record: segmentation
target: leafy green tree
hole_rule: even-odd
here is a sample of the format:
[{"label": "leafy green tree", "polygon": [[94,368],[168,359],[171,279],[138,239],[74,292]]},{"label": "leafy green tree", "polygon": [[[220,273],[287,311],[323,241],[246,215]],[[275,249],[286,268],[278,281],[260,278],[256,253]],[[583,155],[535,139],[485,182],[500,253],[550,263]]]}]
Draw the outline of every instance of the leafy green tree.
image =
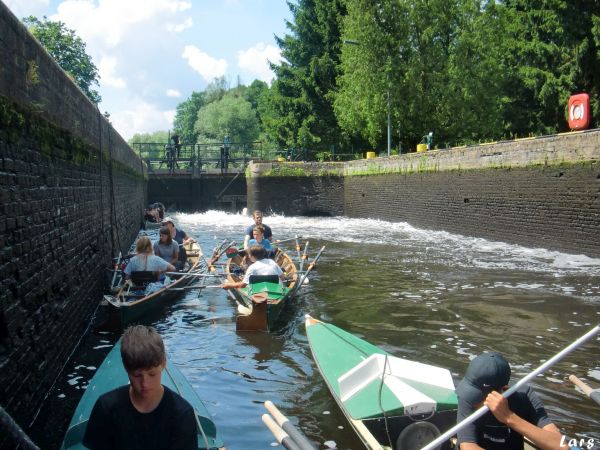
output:
[{"label": "leafy green tree", "polygon": [[[594,34],[595,25],[600,15],[600,6],[598,2],[557,0],[505,0],[504,5],[511,18],[507,28],[510,47],[503,61],[509,76],[505,90],[512,100],[506,110],[507,128],[511,135],[544,134],[567,130],[566,105],[571,94],[582,91],[590,93],[594,104],[598,106],[600,83],[600,59],[598,55],[599,46]],[[595,117],[600,117],[596,106]]]},{"label": "leafy green tree", "polygon": [[180,137],[183,144],[194,144],[198,141],[198,136],[194,128],[197,119],[198,113],[202,107],[206,102],[206,97],[204,92],[193,92],[189,98],[181,103],[177,106],[174,121],[174,130]]},{"label": "leafy green tree", "polygon": [[97,103],[101,102],[101,97],[97,91],[92,89],[93,85],[99,86],[99,76],[97,68],[93,63],[91,58],[86,52],[86,44],[76,35],[74,31],[66,27],[64,23],[52,21],[46,19],[40,20],[33,16],[22,19],[31,33],[41,44],[62,68],[75,82],[92,102]]},{"label": "leafy green tree", "polygon": [[286,23],[291,33],[277,39],[284,60],[281,64],[272,66],[276,76],[271,88],[259,104],[258,109],[260,113],[263,127],[268,135],[281,146],[298,147],[326,151],[345,142],[333,111],[333,103],[336,87],[336,79],[339,73],[340,31],[341,18],[346,13],[343,0],[300,0],[296,4],[288,3],[294,18],[293,22]]},{"label": "leafy green tree", "polygon": [[222,141],[225,136],[229,136],[231,142],[249,142],[257,139],[260,132],[259,122],[250,102],[239,96],[231,95],[225,95],[221,100],[210,103],[200,109],[195,127],[195,132],[200,136],[200,140],[211,141]]},{"label": "leafy green tree", "polygon": [[138,143],[154,143],[167,144],[169,140],[169,131],[157,131],[152,133],[136,133],[128,140],[128,144],[131,146]]}]

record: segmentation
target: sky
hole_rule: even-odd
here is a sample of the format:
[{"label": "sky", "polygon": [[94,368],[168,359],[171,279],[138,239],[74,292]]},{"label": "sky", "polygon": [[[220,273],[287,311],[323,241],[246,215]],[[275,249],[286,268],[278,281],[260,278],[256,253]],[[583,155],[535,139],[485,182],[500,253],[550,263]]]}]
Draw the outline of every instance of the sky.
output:
[{"label": "sky", "polygon": [[99,70],[100,82],[99,92],[102,98],[99,110],[109,112],[112,125],[127,140],[137,133],[171,130],[176,107],[195,91],[203,91],[216,77],[225,76],[232,88],[240,83],[248,86],[256,79],[270,83],[274,76],[266,61],[281,62],[280,50],[275,41],[275,36],[282,37],[289,32],[285,22],[292,18],[286,0],[1,0],[20,19],[29,15],[63,22],[86,42],[86,50]]}]

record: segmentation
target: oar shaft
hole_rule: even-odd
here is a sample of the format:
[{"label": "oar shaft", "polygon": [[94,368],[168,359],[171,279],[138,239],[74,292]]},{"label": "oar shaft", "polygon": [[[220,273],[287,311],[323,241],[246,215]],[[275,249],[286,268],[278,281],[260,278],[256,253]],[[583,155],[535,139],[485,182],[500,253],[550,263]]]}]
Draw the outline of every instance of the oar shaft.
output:
[{"label": "oar shaft", "polygon": [[[600,327],[598,325],[572,343],[541,365],[523,378],[503,393],[503,397],[508,397],[523,385],[541,373],[581,345],[600,332]],[[488,407],[484,405],[462,421],[441,435],[433,441],[420,450],[430,450],[440,445],[453,436],[460,430],[467,425],[473,422],[489,411]]]},{"label": "oar shaft", "polygon": [[280,426],[267,414],[263,414],[262,420],[280,444],[281,444],[288,450],[302,450]]},{"label": "oar shaft", "polygon": [[299,445],[302,450],[316,450],[314,446],[310,442],[278,409],[271,401],[267,401],[263,404],[276,421],[279,426],[293,439],[295,443]]},{"label": "oar shaft", "polygon": [[319,251],[312,262],[309,265],[309,266],[303,276],[298,283],[296,287],[297,290],[301,286],[308,275],[308,274],[314,267],[320,258],[321,255],[325,248],[325,246],[323,246]]},{"label": "oar shaft", "polygon": [[574,375],[570,375],[569,380],[574,384],[586,395],[594,401],[600,405],[600,389],[592,389],[591,387]]},{"label": "oar shaft", "polygon": [[218,277],[218,275],[212,274],[203,273],[177,272],[165,272],[166,275],[184,276],[205,277]]},{"label": "oar shaft", "polygon": [[303,253],[301,258],[299,270],[301,272],[303,269],[305,260],[307,259],[307,251],[309,243],[309,241],[306,241]]},{"label": "oar shaft", "polygon": [[569,375],[569,380],[579,388],[585,395],[589,396],[592,391],[593,391],[591,387],[574,375]]}]

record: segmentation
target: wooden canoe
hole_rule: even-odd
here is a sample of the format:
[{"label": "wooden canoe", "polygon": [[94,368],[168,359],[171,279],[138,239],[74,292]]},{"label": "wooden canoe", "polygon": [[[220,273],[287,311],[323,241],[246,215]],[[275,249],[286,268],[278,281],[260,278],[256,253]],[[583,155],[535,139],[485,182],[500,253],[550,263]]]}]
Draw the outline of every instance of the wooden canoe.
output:
[{"label": "wooden canoe", "polygon": [[[237,301],[239,314],[236,319],[236,330],[241,331],[272,331],[283,309],[294,297],[298,287],[298,275],[296,267],[291,258],[278,247],[272,259],[279,265],[288,281],[286,285],[279,284],[278,280],[264,281],[258,281],[240,289],[234,289],[230,291]],[[242,254],[236,252],[232,257],[228,257],[225,270],[228,281],[237,282],[243,279],[246,263]]]},{"label": "wooden canoe", "polygon": [[[456,424],[457,401],[450,370],[395,357],[375,346],[337,327],[317,320],[307,315],[305,325],[311,351],[318,368],[332,395],[367,449],[416,449],[422,447]],[[443,445],[442,449],[452,449],[452,442]]]},{"label": "wooden canoe", "polygon": [[[120,340],[113,348],[96,372],[85,391],[78,405],[72,418],[63,442],[61,449],[66,450],[76,450],[85,449],[82,442],[91,411],[96,401],[101,395],[129,382],[121,360],[120,351]],[[224,449],[224,445],[213,421],[204,404],[182,373],[167,360],[167,366],[162,375],[162,384],[185,398],[193,407],[196,413],[198,429],[198,449]]]},{"label": "wooden canoe", "polygon": [[[111,326],[119,326],[124,327],[139,320],[150,311],[161,307],[181,294],[182,288],[192,283],[197,283],[202,282],[202,277],[196,276],[180,276],[179,278],[173,279],[170,284],[164,286],[163,288],[145,296],[137,291],[132,290],[132,285],[131,281],[125,281],[115,295],[105,295],[104,298],[108,303],[111,309],[110,314],[110,322]],[[208,274],[208,268],[200,247],[196,242],[190,242],[184,245],[188,258],[186,265],[190,274],[198,275],[204,273]]]}]

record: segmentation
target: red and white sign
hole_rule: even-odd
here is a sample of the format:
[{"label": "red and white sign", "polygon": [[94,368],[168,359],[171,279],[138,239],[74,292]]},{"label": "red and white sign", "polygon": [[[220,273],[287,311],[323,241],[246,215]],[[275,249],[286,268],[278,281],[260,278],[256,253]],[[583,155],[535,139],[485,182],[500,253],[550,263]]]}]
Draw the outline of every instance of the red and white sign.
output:
[{"label": "red and white sign", "polygon": [[569,98],[568,106],[568,123],[571,130],[580,130],[585,129],[589,126],[590,120],[590,106],[589,95],[585,93],[573,95]]}]

